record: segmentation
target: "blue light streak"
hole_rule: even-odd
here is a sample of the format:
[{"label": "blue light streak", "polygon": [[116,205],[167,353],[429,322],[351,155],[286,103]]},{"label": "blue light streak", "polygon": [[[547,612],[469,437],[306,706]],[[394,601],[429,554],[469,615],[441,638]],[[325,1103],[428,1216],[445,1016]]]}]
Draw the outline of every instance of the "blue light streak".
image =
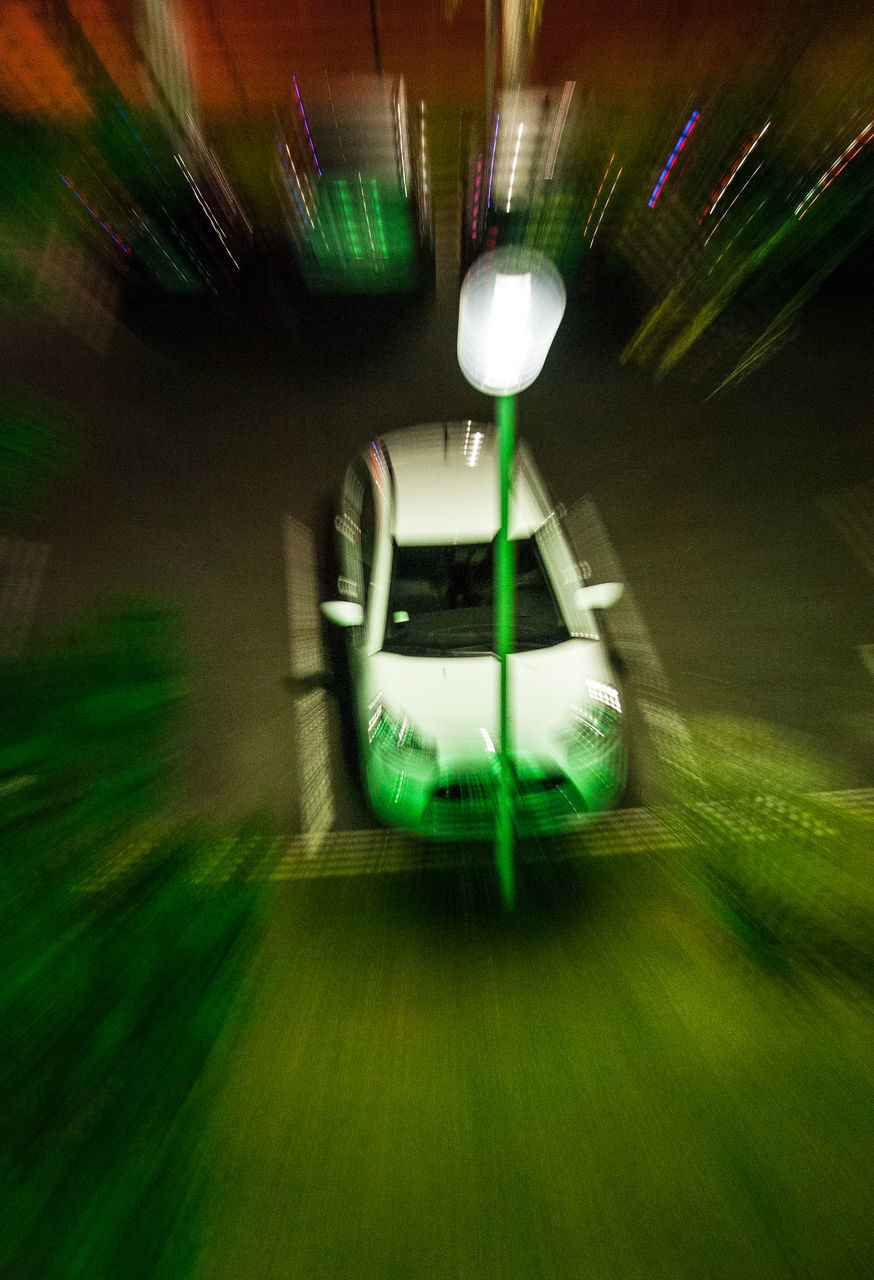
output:
[{"label": "blue light streak", "polygon": [[296,77],[292,77],[296,96],[300,112],[304,125],[310,149],[315,166],[320,178],[322,173],[315,151],[314,146],[299,89]]},{"label": "blue light streak", "polygon": [[500,114],[498,113],[496,120],[492,151],[490,162],[490,166],[487,197],[487,211],[490,207],[491,203],[491,194],[493,173],[497,140],[500,118]]},{"label": "blue light streak", "polygon": [[664,168],[648,202],[648,207],[652,208],[659,196],[670,171],[699,117],[699,112],[694,109],[675,145],[667,163]]},{"label": "blue light streak", "polygon": [[99,224],[121,248],[124,252],[129,254],[131,251],[129,247],[113,233],[109,226],[105,223],[78,192],[64,175],[59,173],[62,180],[86,209]]}]

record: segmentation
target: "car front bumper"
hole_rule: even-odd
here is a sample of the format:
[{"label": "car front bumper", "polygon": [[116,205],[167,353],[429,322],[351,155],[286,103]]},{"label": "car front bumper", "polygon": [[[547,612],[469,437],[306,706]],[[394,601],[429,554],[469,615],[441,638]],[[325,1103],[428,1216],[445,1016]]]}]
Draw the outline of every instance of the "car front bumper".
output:
[{"label": "car front bumper", "polygon": [[[441,778],[435,764],[398,767],[381,760],[370,762],[367,771],[368,792],[374,812],[383,822],[429,839],[486,841],[494,836],[499,795],[497,771],[488,767]],[[566,772],[557,767],[520,766],[514,773],[512,795],[514,829],[519,838],[563,834],[581,827],[592,814],[615,807],[624,792],[627,775],[627,759],[623,742],[617,738],[595,757]]]}]

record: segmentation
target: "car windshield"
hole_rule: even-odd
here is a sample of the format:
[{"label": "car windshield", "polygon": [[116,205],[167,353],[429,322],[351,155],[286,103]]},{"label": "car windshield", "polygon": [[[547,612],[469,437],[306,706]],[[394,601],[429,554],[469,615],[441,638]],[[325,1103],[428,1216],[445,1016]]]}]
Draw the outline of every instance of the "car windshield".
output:
[{"label": "car windshield", "polygon": [[[398,654],[430,656],[466,656],[495,653],[494,566],[494,542],[444,546],[394,545],[388,611],[383,649]],[[515,599],[514,652],[544,648],[566,641],[570,634],[562,617],[541,560],[535,538],[515,540]]]}]

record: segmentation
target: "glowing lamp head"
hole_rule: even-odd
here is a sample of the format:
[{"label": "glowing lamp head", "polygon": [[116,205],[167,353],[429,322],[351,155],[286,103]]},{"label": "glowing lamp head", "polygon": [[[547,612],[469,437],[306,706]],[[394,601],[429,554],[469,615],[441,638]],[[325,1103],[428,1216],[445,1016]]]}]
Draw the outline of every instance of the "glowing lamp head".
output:
[{"label": "glowing lamp head", "polygon": [[488,252],[480,256],[469,269],[462,285],[459,306],[458,361],[465,378],[478,390],[493,396],[511,395],[530,386],[539,375],[564,312],[566,297],[565,287],[557,269],[542,253],[520,246],[512,246]]}]

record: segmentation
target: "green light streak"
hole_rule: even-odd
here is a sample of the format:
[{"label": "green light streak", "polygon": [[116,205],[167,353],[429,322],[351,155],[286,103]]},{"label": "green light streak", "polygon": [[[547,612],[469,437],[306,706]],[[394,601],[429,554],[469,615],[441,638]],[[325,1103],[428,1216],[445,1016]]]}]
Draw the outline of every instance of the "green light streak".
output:
[{"label": "green light streak", "polygon": [[513,826],[513,787],[512,754],[509,720],[508,658],[513,646],[514,614],[514,571],[515,549],[509,538],[509,506],[514,448],[515,402],[512,396],[496,397],[496,416],[499,456],[500,525],[496,541],[495,578],[497,654],[500,668],[500,707],[498,752],[499,774],[499,790],[496,820],[496,864],[505,909],[512,909],[515,897]]},{"label": "green light streak", "polygon": [[388,257],[381,206],[378,191],[378,186],[376,180],[372,178],[371,183],[371,187],[380,246],[380,250],[383,257]]},{"label": "green light streak", "polygon": [[360,178],[351,185],[346,179],[322,180],[319,187],[320,197],[314,226],[308,234],[317,267],[313,282],[316,286],[366,291],[413,287],[417,278],[412,226],[407,205],[402,192],[391,183],[382,184],[375,178]]}]

